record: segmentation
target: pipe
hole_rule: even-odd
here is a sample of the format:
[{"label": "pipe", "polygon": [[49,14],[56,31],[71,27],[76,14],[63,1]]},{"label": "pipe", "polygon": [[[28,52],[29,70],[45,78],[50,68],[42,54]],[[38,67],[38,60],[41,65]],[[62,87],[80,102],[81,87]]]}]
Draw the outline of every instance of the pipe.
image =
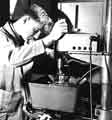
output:
[{"label": "pipe", "polygon": [[103,30],[104,46],[104,52],[109,53],[110,53],[109,55],[105,55],[103,56],[102,65],[103,63],[102,78],[101,77],[102,81],[101,82],[102,88],[101,105],[100,113],[98,117],[98,120],[112,120],[112,54],[111,56],[112,50],[112,1],[110,0],[104,0],[104,19]]},{"label": "pipe", "polygon": [[[111,92],[112,76],[112,64],[111,66],[112,62],[112,56],[110,54],[108,55],[104,55],[103,60],[103,64],[102,62],[104,69],[103,67],[102,76],[102,98],[101,100],[103,101],[101,101],[103,109],[107,109],[111,107],[112,107],[111,96],[112,96],[110,92]],[[104,3],[105,7],[104,20],[104,52],[109,53],[112,53],[112,1],[110,0],[105,0]]]}]

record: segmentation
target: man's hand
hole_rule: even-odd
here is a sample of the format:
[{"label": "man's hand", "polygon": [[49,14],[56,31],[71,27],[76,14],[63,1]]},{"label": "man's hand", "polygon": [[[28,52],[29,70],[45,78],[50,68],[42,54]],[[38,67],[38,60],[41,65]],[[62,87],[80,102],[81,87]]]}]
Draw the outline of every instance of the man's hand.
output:
[{"label": "man's hand", "polygon": [[68,32],[68,29],[67,24],[65,20],[66,19],[61,19],[59,20],[55,23],[53,28],[50,34],[53,39],[54,40],[58,40],[63,34]]},{"label": "man's hand", "polygon": [[50,45],[53,41],[55,41],[59,40],[59,39],[63,34],[68,32],[68,29],[67,24],[65,20],[66,19],[61,19],[59,20],[55,23],[51,32],[44,40],[43,38],[43,41],[46,46]]},{"label": "man's hand", "polygon": [[49,57],[50,55],[50,58],[54,58],[54,49],[46,48],[46,53]]}]

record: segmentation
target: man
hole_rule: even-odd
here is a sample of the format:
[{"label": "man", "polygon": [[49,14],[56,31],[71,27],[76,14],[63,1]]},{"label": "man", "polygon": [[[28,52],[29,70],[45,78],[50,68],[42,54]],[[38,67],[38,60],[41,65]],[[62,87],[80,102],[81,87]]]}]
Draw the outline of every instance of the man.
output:
[{"label": "man", "polygon": [[[4,26],[0,28],[0,53],[1,57],[0,62],[0,116],[2,120],[21,120],[25,119],[21,110],[22,109],[22,105],[24,101],[24,96],[22,90],[22,82],[24,81],[24,77],[29,70],[31,70],[34,63],[33,60],[34,57],[44,54],[46,54],[46,50],[53,42],[58,40],[66,31],[67,33],[67,27],[66,20],[62,19],[58,21],[54,24],[52,29],[50,28],[49,30],[49,24],[44,20],[50,21],[50,19],[42,8],[38,6],[39,8],[39,14],[37,14],[37,10],[35,5],[33,5],[30,10],[26,11],[28,12],[14,23],[10,22],[7,22]],[[47,36],[38,40],[36,40],[43,31]]]}]

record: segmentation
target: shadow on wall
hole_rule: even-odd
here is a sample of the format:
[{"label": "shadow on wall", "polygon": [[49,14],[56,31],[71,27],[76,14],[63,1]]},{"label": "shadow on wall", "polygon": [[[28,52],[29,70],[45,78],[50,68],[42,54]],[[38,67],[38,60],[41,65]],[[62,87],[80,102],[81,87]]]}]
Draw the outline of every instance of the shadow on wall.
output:
[{"label": "shadow on wall", "polygon": [[0,3],[0,26],[3,26],[5,23],[9,18],[9,0],[1,0]]},{"label": "shadow on wall", "polygon": [[13,15],[13,19],[15,20],[19,18],[24,14],[25,10],[26,10],[30,7],[31,3],[31,0],[17,0],[17,1]]}]

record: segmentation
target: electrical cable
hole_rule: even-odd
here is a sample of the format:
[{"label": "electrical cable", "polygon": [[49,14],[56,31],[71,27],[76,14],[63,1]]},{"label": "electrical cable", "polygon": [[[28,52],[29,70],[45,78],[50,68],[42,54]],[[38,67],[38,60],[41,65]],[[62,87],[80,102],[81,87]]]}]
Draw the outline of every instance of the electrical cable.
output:
[{"label": "electrical cable", "polygon": [[82,76],[81,77],[79,81],[78,80],[77,85],[81,85],[80,84],[83,80],[89,73],[100,68],[99,66],[95,66],[97,67],[92,68],[90,72],[90,69],[89,70],[89,71],[88,71]]},{"label": "electrical cable", "polygon": [[93,120],[93,107],[92,94],[92,53],[91,55],[92,49],[92,39],[90,39],[90,80],[89,84],[90,90],[90,108],[91,116],[91,120]]}]

